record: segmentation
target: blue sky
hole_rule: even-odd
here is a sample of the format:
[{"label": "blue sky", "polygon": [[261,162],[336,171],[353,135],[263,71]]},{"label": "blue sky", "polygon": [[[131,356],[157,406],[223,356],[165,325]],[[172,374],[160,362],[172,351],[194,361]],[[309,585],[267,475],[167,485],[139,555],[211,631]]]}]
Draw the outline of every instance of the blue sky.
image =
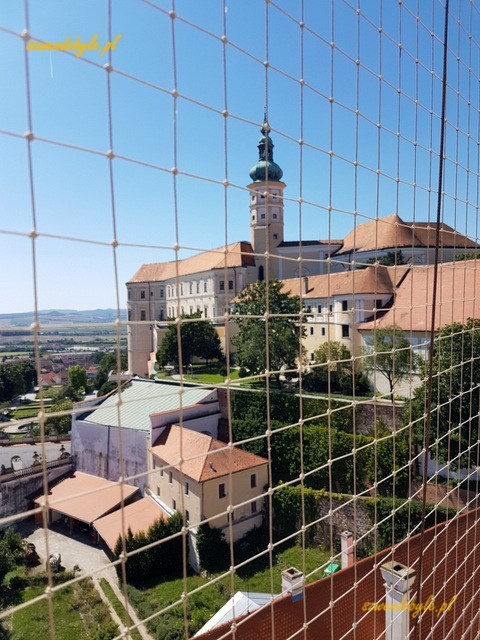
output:
[{"label": "blue sky", "polygon": [[[420,1],[418,22],[416,0],[370,2],[305,0],[303,56],[301,42],[302,2],[282,0],[268,6],[268,79],[261,61],[266,59],[266,4],[259,0],[226,0],[226,14],[221,0],[183,0],[175,3],[175,58],[177,77],[177,168],[208,180],[179,175],[177,181],[178,243],[183,247],[205,249],[248,237],[248,171],[257,159],[258,126],[267,100],[276,160],[284,171],[287,199],[303,198],[317,205],[302,204],[302,239],[341,238],[366,217],[387,215],[397,210],[406,220],[435,218],[436,196],[425,189],[436,190],[438,158],[427,150],[438,151],[443,25],[443,1]],[[38,237],[35,242],[39,308],[91,308],[115,306],[117,280],[121,306],[125,306],[125,282],[142,263],[173,259],[174,251],[155,247],[172,247],[176,242],[173,178],[167,170],[174,166],[174,101],[169,92],[174,88],[172,30],[169,1],[112,0],[112,36],[123,35],[111,57],[115,71],[110,75],[113,151],[126,158],[113,160],[113,187],[116,216],[118,281],[115,276],[111,242],[114,237],[108,160],[103,154],[110,148],[106,71],[97,65],[107,62],[97,51],[86,52],[81,60],[59,52],[29,51],[32,128],[35,136],[87,149],[93,153],[35,140],[31,146]],[[18,35],[26,26],[23,0],[2,0],[0,19],[0,131],[0,182],[0,252],[3,275],[0,284],[0,313],[33,309],[32,240],[26,235],[33,227],[26,139],[17,136],[28,130],[24,42]],[[478,109],[479,46],[467,33],[480,33],[480,15],[475,5],[451,1],[448,108],[445,221],[477,237]],[[107,0],[32,0],[28,1],[31,37],[58,43],[69,36],[87,41],[96,33],[100,43],[107,42]],[[286,240],[299,238],[299,204],[286,203]],[[226,87],[222,42],[190,25],[194,24],[221,37],[225,18],[229,44],[226,48]],[[226,106],[230,114],[225,139],[224,116],[202,105],[222,111]],[[227,203],[223,186],[207,180],[224,181],[228,164]],[[305,140],[301,165],[298,138]],[[380,138],[380,177],[376,174]],[[299,78],[305,79],[302,103]],[[359,164],[355,181],[355,159]]]}]

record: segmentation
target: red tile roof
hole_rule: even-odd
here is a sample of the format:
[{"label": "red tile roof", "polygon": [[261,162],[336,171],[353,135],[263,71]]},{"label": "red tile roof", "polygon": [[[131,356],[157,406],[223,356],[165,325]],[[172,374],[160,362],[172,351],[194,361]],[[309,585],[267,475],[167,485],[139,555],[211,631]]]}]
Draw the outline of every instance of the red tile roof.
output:
[{"label": "red tile roof", "polygon": [[[480,282],[480,258],[449,263],[438,264],[438,282],[436,312],[436,329],[455,322],[465,323],[468,318],[480,318],[480,297],[477,293]],[[372,331],[375,327],[380,328],[394,325],[404,331],[429,331],[431,319],[433,295],[434,265],[429,266],[412,266],[397,291],[393,306],[380,318],[375,321],[359,324],[359,330]]]},{"label": "red tile roof", "polygon": [[377,265],[373,265],[366,268],[336,273],[311,276],[307,277],[307,292],[303,294],[304,278],[298,277],[283,280],[283,291],[289,291],[293,295],[300,296],[304,299],[329,298],[338,295],[351,295],[367,293],[376,294],[393,294],[395,288],[411,266],[402,266],[388,267]]},{"label": "red tile roof", "polygon": [[[236,621],[236,631],[231,631],[231,622],[196,637],[196,640],[331,640],[372,640],[385,638],[385,612],[366,611],[362,609],[365,602],[384,602],[385,589],[379,567],[382,563],[393,559],[416,570],[417,576],[411,594],[412,598],[417,591],[420,544],[420,535],[414,535],[392,549],[385,550],[359,561],[352,566],[306,586],[304,599],[294,602],[289,595]],[[436,606],[457,596],[451,610],[440,615],[427,610],[419,619],[418,640],[460,640],[477,638],[480,630],[480,612],[479,608],[480,572],[478,568],[480,557],[480,510],[476,509],[424,531],[422,603],[432,594]]]},{"label": "red tile roof", "polygon": [[[434,247],[436,238],[436,222],[405,222],[396,213],[385,217],[367,221],[359,225],[346,236],[342,246],[334,255],[338,256],[349,252],[373,251],[383,249],[388,249],[416,247]],[[471,248],[480,248],[479,244],[445,224],[441,222],[440,229],[440,246],[444,247]]]},{"label": "red tile roof", "polygon": [[178,267],[178,275],[183,276],[216,269],[222,269],[232,267],[240,267],[255,266],[255,260],[251,243],[242,241],[230,244],[225,247],[209,250],[178,261],[144,264],[140,268],[128,282],[135,283],[163,281],[176,277]]},{"label": "red tile roof", "polygon": [[153,524],[160,519],[167,520],[169,516],[152,498],[147,496],[128,505],[123,508],[123,515],[121,508],[115,511],[94,521],[93,526],[108,546],[113,552],[119,536],[125,537],[129,528],[134,535],[142,532],[146,533]]},{"label": "red tile roof", "polygon": [[[97,519],[121,505],[122,500],[126,501],[137,492],[139,488],[128,485],[121,485],[97,476],[77,471],[70,477],[68,477],[49,489],[48,502],[49,508],[76,519],[90,524]],[[46,502],[46,496],[42,495],[33,501],[39,506],[43,506]]]},{"label": "red tile roof", "polygon": [[[266,459],[243,450],[237,447],[229,449],[226,444],[207,435],[176,425],[166,428],[161,435],[155,446],[150,449],[152,453],[167,464],[181,471],[187,476],[198,482],[202,482],[240,471],[269,463]],[[179,464],[180,459],[183,459],[183,464]]]}]

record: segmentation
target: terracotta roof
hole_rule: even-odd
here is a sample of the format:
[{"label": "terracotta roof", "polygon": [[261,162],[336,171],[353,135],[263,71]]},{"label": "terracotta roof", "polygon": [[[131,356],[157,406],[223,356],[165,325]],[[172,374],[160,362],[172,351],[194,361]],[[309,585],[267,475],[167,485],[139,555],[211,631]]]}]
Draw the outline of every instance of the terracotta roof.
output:
[{"label": "terracotta roof", "polygon": [[179,261],[146,264],[142,265],[128,283],[134,283],[163,281],[177,277],[177,263],[179,276],[183,276],[226,267],[240,267],[255,266],[255,260],[251,243],[242,241],[222,247],[197,254]]},{"label": "terracotta roof", "polygon": [[[50,489],[48,496],[49,507],[65,515],[90,524],[94,521],[120,505],[122,499],[127,500],[138,491],[137,487],[123,485],[123,490],[117,483],[95,476],[78,471],[76,471],[72,476],[63,480]],[[45,505],[45,494],[34,500],[37,505],[41,506]],[[78,495],[88,492],[84,495]]]},{"label": "terracotta roof", "polygon": [[321,298],[327,298],[339,295],[349,295],[365,293],[380,294],[393,294],[395,288],[409,270],[411,266],[384,267],[372,265],[366,268],[337,273],[309,276],[307,280],[308,284],[307,293],[302,293],[304,284],[304,278],[300,277],[283,280],[285,291],[289,291],[294,295],[300,296],[304,299]]},{"label": "terracotta roof", "polygon": [[123,508],[123,517],[120,509],[100,518],[93,523],[94,527],[110,549],[113,551],[119,536],[125,537],[129,527],[133,534],[147,531],[154,523],[160,519],[167,520],[169,516],[151,497],[145,497],[128,505]]},{"label": "terracotta roof", "polygon": [[[342,247],[336,252],[335,256],[356,251],[361,252],[389,249],[412,247],[434,247],[436,236],[436,222],[405,222],[396,213],[389,216],[372,220],[360,224],[345,237]],[[440,246],[444,247],[473,248],[480,248],[479,244],[442,222],[440,228]]]},{"label": "terracotta roof", "polygon": [[328,239],[326,240],[312,240],[292,241],[283,241],[277,246],[282,247],[293,247],[306,246],[343,245],[343,239]]},{"label": "terracotta roof", "polygon": [[[169,465],[181,471],[187,476],[198,482],[202,482],[232,473],[269,463],[266,459],[250,453],[237,447],[228,450],[226,444],[207,435],[176,425],[166,428],[161,435],[155,446],[150,449],[153,454]],[[178,464],[181,458],[185,459],[183,465]]]},{"label": "terracotta roof", "polygon": [[[480,296],[476,295],[480,281],[480,260],[469,260],[438,264],[438,281],[436,315],[436,330],[453,322],[464,323],[469,317],[480,318]],[[398,289],[393,306],[379,319],[358,325],[359,330],[371,330],[375,327],[379,328],[394,325],[405,331],[420,331],[424,332],[430,329],[433,293],[434,266],[412,266]]]},{"label": "terracotta roof", "polygon": [[[334,640],[385,640],[385,612],[365,612],[361,609],[366,602],[384,602],[385,589],[379,565],[393,559],[416,570],[417,577],[412,590],[412,598],[418,587],[418,569],[420,550],[420,535],[415,535],[405,540],[394,549],[388,549],[359,561],[352,566],[305,586],[305,599],[293,602],[290,596],[286,596],[236,621],[236,631],[232,632],[230,622],[196,637],[196,640],[269,640],[273,637],[277,640],[316,640],[327,638]],[[437,611],[425,611],[419,621],[419,640],[445,640],[458,640],[477,637],[479,626],[478,591],[480,587],[480,573],[477,569],[478,565],[477,549],[480,538],[480,510],[474,510],[426,530],[424,537],[422,602],[432,594],[437,607],[457,596],[450,610],[439,615]]]}]

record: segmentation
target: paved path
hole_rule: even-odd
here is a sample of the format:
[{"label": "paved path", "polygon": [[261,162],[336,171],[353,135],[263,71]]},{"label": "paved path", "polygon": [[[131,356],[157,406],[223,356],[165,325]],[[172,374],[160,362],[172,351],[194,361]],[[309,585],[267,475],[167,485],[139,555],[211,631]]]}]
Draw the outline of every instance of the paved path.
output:
[{"label": "paved path", "polygon": [[[115,569],[102,549],[93,542],[87,533],[77,531],[74,536],[70,535],[66,526],[60,523],[53,524],[53,528],[48,528],[48,537],[43,529],[31,523],[24,522],[19,527],[19,531],[24,538],[36,546],[36,550],[40,557],[41,567],[45,567],[47,555],[47,539],[49,553],[60,553],[62,560],[61,564],[67,570],[71,571],[76,566],[80,567],[79,575],[91,575],[95,585],[103,599],[106,597],[99,584],[100,578],[106,578],[120,602],[125,606],[125,596],[118,586],[118,579]],[[143,640],[154,640],[148,632],[145,625],[141,623],[132,605],[128,604],[128,612],[133,622],[137,628]],[[112,617],[122,631],[125,627],[108,601],[107,601]]]}]

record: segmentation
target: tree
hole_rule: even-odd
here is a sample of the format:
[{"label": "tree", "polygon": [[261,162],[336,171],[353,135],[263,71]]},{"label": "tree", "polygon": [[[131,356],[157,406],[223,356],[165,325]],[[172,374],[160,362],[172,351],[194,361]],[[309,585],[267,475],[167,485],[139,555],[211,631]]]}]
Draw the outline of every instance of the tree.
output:
[{"label": "tree", "polygon": [[327,392],[329,391],[349,394],[356,393],[366,393],[370,387],[369,381],[362,371],[355,371],[355,364],[347,347],[338,341],[331,341],[321,344],[314,354],[314,365],[311,370],[304,378],[303,383],[305,389]]},{"label": "tree", "polygon": [[55,403],[46,409],[46,413],[69,412],[62,415],[47,418],[45,422],[45,430],[46,434],[58,435],[61,434],[66,434],[70,432],[72,420],[71,415],[73,404],[71,400],[66,399]]},{"label": "tree", "polygon": [[[448,462],[451,470],[480,464],[478,442],[479,433],[478,418],[480,407],[480,320],[469,318],[465,325],[455,323],[443,327],[435,338],[433,346],[433,361],[431,421],[429,444],[435,444],[433,455],[442,462]],[[410,412],[407,406],[405,412],[405,422],[413,421],[418,442],[422,444],[428,394],[428,361],[421,363],[423,384],[415,390]]]},{"label": "tree", "polygon": [[[297,367],[303,356],[304,350],[301,342],[306,330],[298,323],[298,315],[302,308],[300,297],[282,291],[283,283],[277,280],[258,282],[248,286],[240,293],[234,306],[235,321],[239,328],[239,332],[232,340],[236,350],[237,363],[251,374],[260,374],[265,372],[267,368],[272,371],[280,388],[280,372],[282,368],[292,369]],[[268,346],[268,363],[267,360],[267,344]],[[268,320],[265,314],[268,310]]]},{"label": "tree", "polygon": [[79,365],[74,366],[69,368],[68,372],[69,382],[70,386],[78,392],[81,393],[85,391],[87,387],[88,380],[86,370]]},{"label": "tree", "polygon": [[372,373],[377,372],[384,376],[387,380],[389,384],[390,395],[392,402],[394,399],[394,389],[396,384],[406,377],[412,372],[416,370],[418,359],[417,355],[413,352],[410,343],[401,330],[395,326],[389,326],[384,328],[374,330],[372,335],[366,339],[365,357],[365,368]]},{"label": "tree", "polygon": [[[207,320],[199,320],[201,317],[201,311],[190,314],[182,314],[181,319],[187,321],[181,323],[180,327],[182,364],[185,369],[191,361],[192,357],[196,357],[208,360],[212,359],[223,360],[223,355],[221,350],[220,339],[211,322]],[[179,361],[178,330],[176,325],[172,324],[168,329],[157,352],[157,362],[162,367],[166,366],[169,362],[175,362],[178,367]]]},{"label": "tree", "polygon": [[[94,379],[94,388],[100,391],[97,395],[103,395],[109,391],[103,391],[102,387],[108,383],[108,376],[111,371],[117,371],[117,351],[105,353],[99,363],[97,373]],[[126,370],[128,366],[127,354],[124,352],[120,352],[120,370]],[[112,383],[111,389],[115,387],[115,383]]]}]

